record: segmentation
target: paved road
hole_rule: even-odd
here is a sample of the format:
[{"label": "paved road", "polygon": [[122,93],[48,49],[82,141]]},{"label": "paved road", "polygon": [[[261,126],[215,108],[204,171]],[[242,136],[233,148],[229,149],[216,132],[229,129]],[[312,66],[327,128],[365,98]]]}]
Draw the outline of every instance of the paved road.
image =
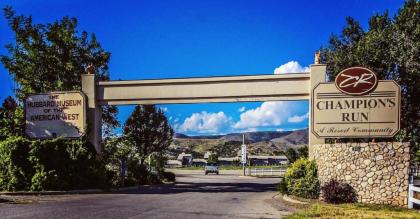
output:
[{"label": "paved road", "polygon": [[10,204],[4,203],[0,204],[0,218],[120,218],[279,218],[283,215],[287,214],[293,209],[272,198],[276,195],[276,185],[280,179],[276,178],[264,178],[240,177],[237,171],[222,171],[220,175],[205,175],[200,171],[176,171],[177,183],[172,185],[163,185],[146,187],[118,193],[106,194],[94,194],[30,197],[33,203],[23,204]]}]

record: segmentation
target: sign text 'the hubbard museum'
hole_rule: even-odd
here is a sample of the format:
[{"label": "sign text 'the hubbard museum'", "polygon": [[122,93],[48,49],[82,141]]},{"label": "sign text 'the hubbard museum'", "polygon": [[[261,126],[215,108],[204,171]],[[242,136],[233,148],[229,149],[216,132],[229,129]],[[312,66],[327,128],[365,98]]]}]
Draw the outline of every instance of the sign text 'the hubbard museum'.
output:
[{"label": "sign text 'the hubbard museum'", "polygon": [[394,81],[390,80],[382,81],[378,81],[375,74],[368,69],[360,67],[354,67],[345,70],[339,73],[336,78],[335,83],[320,83],[312,90],[312,120],[311,124],[313,133],[318,137],[323,138],[335,138],[392,137],[400,130],[400,86]]},{"label": "sign text 'the hubbard museum'", "polygon": [[75,138],[81,137],[85,131],[85,96],[80,92],[74,91],[76,92],[54,92],[29,96],[25,101],[26,133],[30,138],[52,138],[56,137]]}]

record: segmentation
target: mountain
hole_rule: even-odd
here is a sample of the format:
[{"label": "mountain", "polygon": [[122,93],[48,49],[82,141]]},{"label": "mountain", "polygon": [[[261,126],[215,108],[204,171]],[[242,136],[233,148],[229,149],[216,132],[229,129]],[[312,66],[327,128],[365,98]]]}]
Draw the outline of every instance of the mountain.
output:
[{"label": "mountain", "polygon": [[284,136],[278,138],[274,138],[269,141],[271,141],[276,143],[280,143],[293,145],[308,144],[308,129],[302,129],[304,130],[299,130],[293,131],[290,133]]},{"label": "mountain", "polygon": [[191,137],[181,133],[175,133],[173,137],[176,139],[177,138],[189,138]]},{"label": "mountain", "polygon": [[291,133],[290,131],[281,132],[275,131],[266,131],[262,132],[254,132],[238,133],[234,133],[228,134],[224,136],[220,139],[230,141],[238,141],[242,142],[243,136],[244,134],[245,136],[245,143],[254,143],[264,141],[269,141],[272,139],[278,138],[282,137]]},{"label": "mountain", "polygon": [[191,136],[179,133],[174,134],[174,140],[169,149],[169,153],[171,156],[175,156],[181,152],[192,153],[194,157],[202,157],[206,151],[214,151],[218,152],[220,157],[229,157],[238,152],[242,143],[242,135],[245,135],[245,143],[249,145],[248,149],[251,154],[258,155],[275,155],[285,151],[289,148],[298,148],[308,144],[308,129],[302,129],[304,130],[288,131],[265,131],[257,132],[235,133],[231,133],[224,135],[213,135]]},{"label": "mountain", "polygon": [[245,143],[249,144],[261,142],[266,141],[270,141],[276,143],[289,144],[293,145],[308,144],[308,129],[301,129],[303,130],[287,131],[266,131],[256,132],[236,133],[232,133],[224,135],[210,135],[194,136],[190,136],[183,134],[179,133],[175,133],[174,138],[177,139],[217,139],[223,141],[233,141],[242,142],[243,138],[243,135],[245,135]]}]

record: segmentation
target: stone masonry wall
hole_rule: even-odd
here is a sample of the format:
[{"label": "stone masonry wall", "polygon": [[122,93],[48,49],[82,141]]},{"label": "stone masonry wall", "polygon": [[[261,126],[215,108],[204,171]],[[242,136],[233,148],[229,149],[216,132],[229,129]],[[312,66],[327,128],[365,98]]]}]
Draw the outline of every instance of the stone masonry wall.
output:
[{"label": "stone masonry wall", "polygon": [[408,184],[409,158],[409,144],[396,142],[382,142],[378,143],[349,143],[312,145],[311,157],[316,160],[318,167],[318,172],[321,186],[325,183],[334,178],[348,183],[354,188],[358,196],[358,201],[364,203],[389,204],[399,206],[407,206]]}]

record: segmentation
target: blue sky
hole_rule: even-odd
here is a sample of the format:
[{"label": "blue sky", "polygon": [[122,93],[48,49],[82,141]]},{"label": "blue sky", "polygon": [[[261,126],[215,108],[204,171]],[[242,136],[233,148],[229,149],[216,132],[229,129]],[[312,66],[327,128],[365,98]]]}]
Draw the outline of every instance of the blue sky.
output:
[{"label": "blue sky", "polygon": [[[32,15],[35,22],[42,23],[51,22],[66,15],[76,17],[79,22],[79,29],[95,33],[104,48],[112,53],[110,64],[111,79],[118,80],[217,76],[234,75],[272,74],[277,67],[279,72],[302,70],[313,62],[314,51],[327,44],[331,33],[339,33],[344,25],[346,16],[351,16],[360,21],[363,27],[367,27],[368,18],[374,14],[383,12],[388,9],[393,15],[404,1],[387,0],[323,1],[282,1],[278,0],[250,1],[228,0],[196,1],[183,0],[175,1],[124,1],[74,0],[70,1],[50,0],[1,0],[0,7],[11,5],[19,14]],[[305,101],[286,102],[167,105],[162,105],[176,130],[188,134],[212,134],[258,130],[288,130],[308,127],[307,114],[309,104]],[[4,67],[0,65],[0,101],[12,93],[15,86]],[[14,37],[3,17],[0,17],[0,54],[7,54],[3,45],[14,41]],[[132,106],[120,107],[119,121],[124,122],[132,110]]]}]

